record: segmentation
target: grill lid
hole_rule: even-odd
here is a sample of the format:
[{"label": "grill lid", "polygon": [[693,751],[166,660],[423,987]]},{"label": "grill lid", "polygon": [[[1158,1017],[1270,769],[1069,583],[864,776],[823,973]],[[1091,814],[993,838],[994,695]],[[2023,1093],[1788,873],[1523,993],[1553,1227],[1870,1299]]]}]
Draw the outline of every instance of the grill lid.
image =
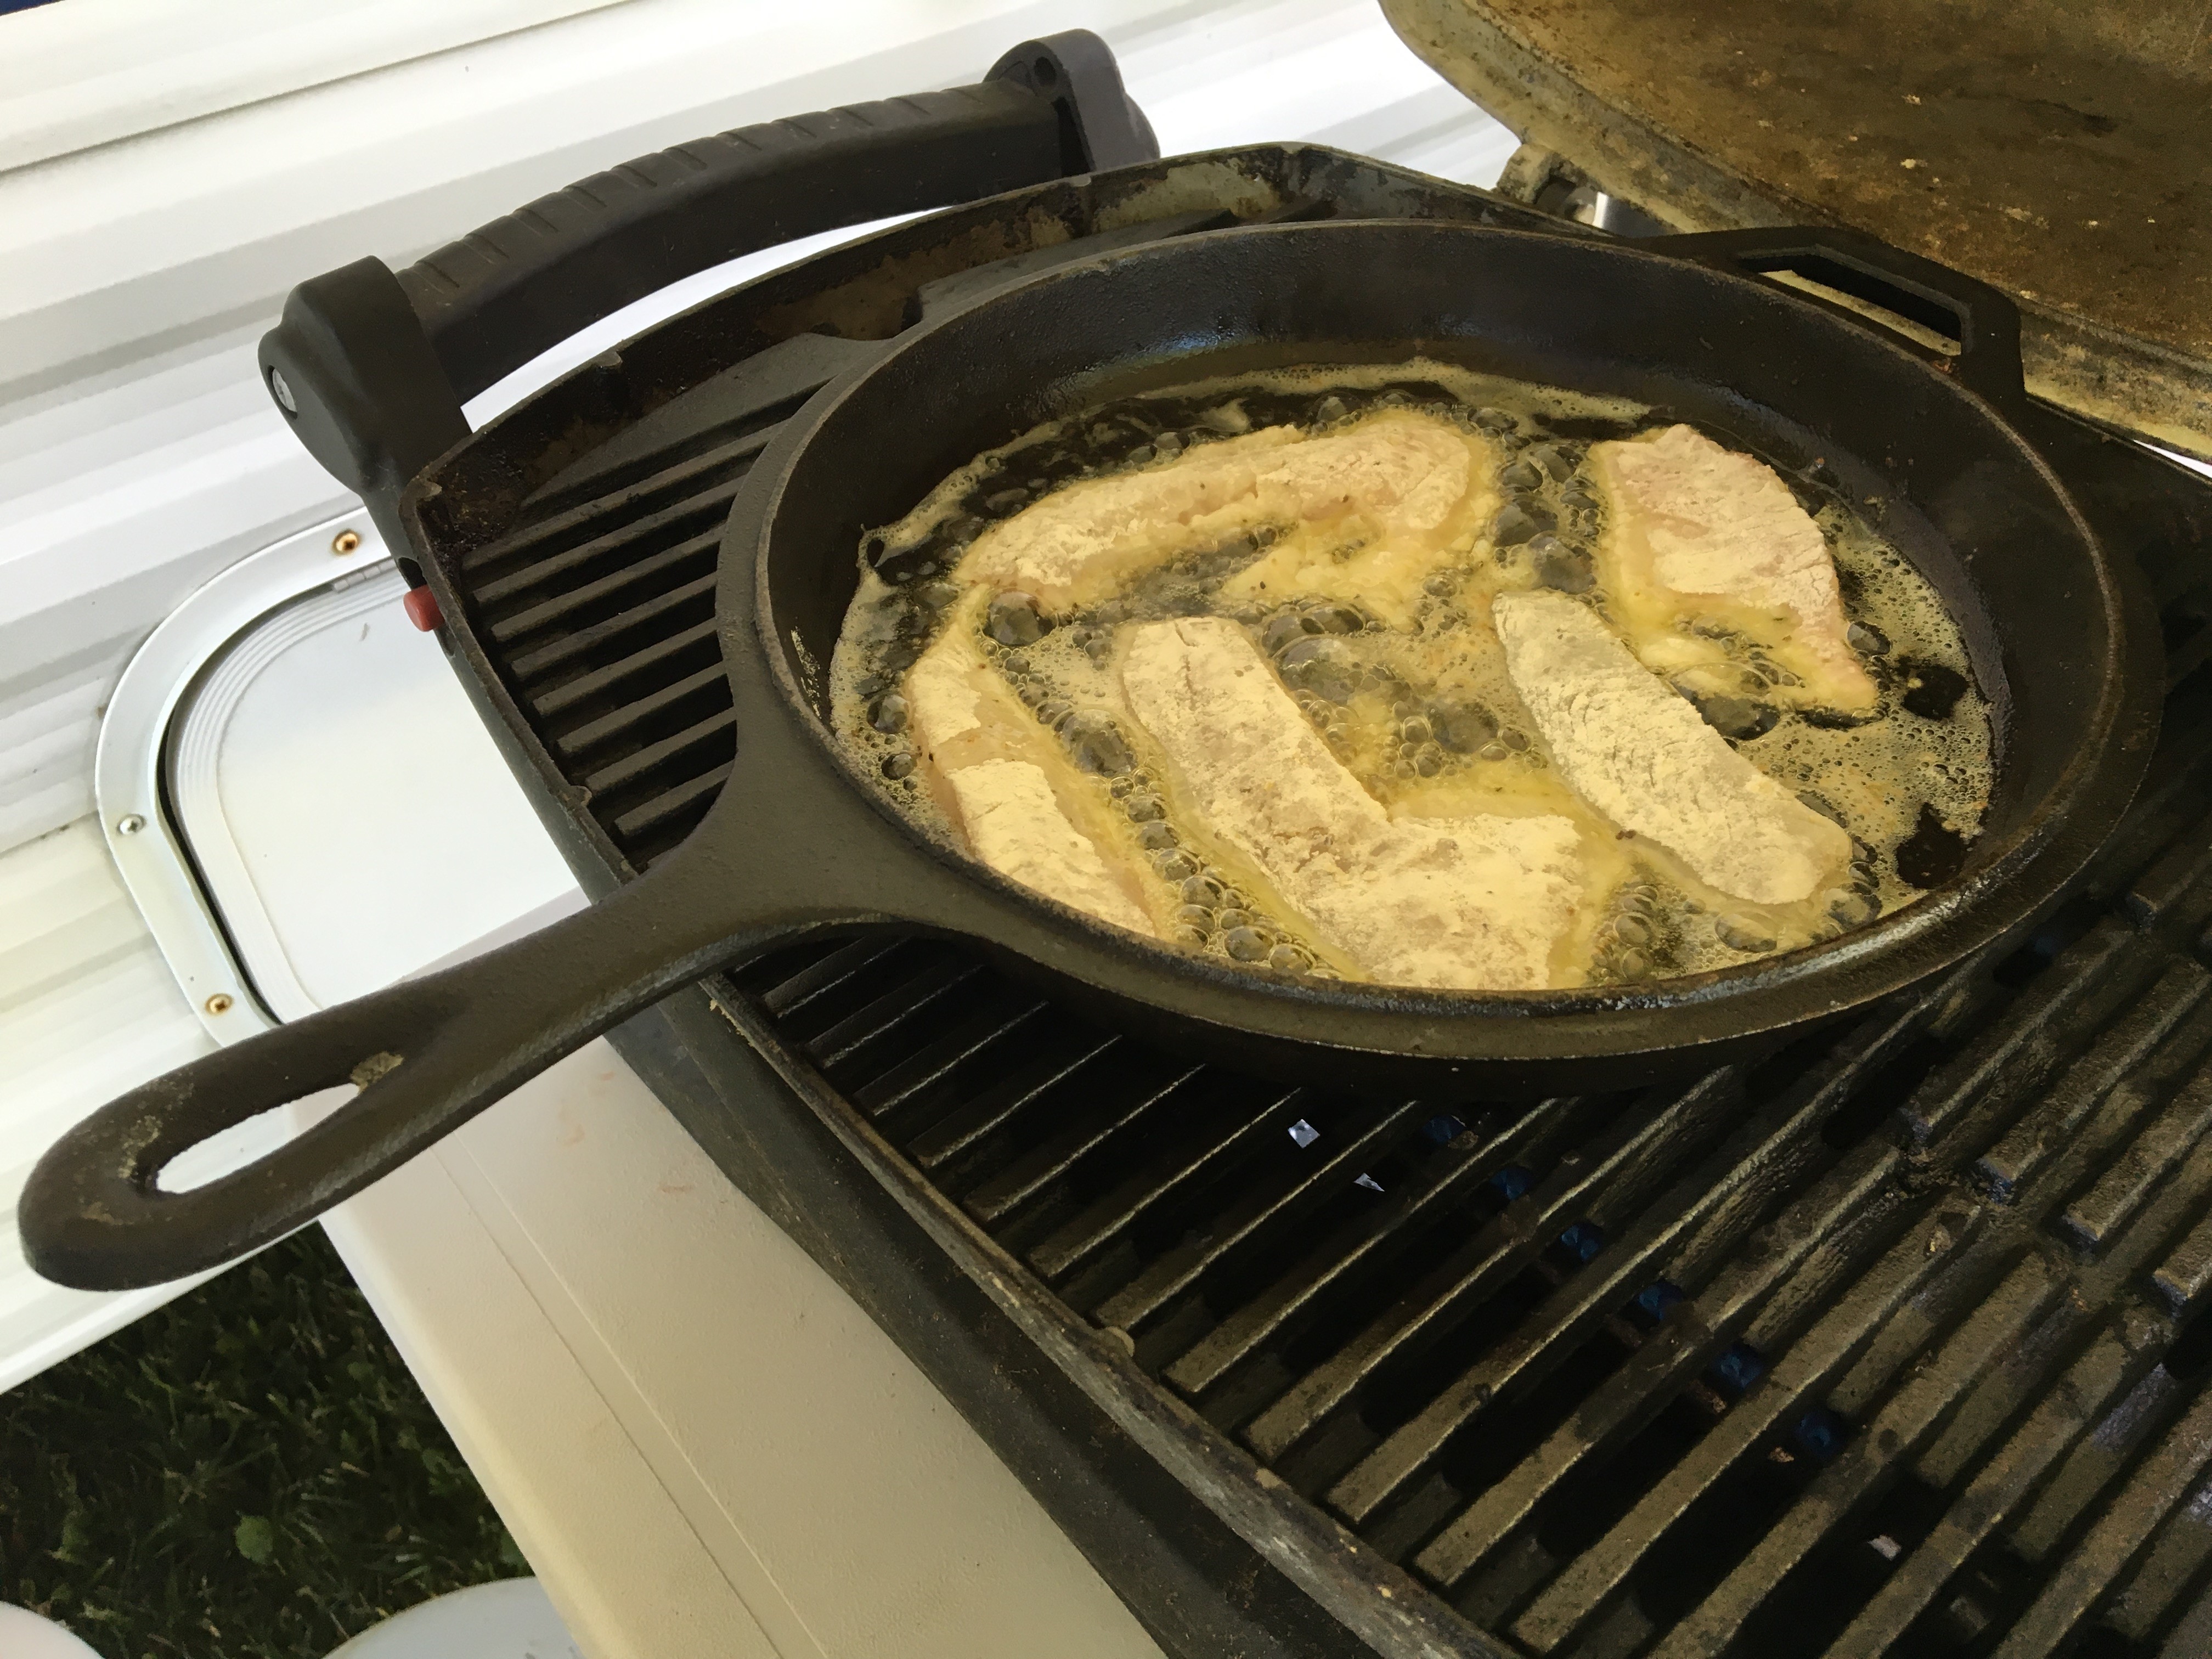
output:
[{"label": "grill lid", "polygon": [[2191,0],[2153,0],[2122,9],[2046,0],[2002,8],[1919,0],[1828,6],[1754,6],[1719,0],[1656,7],[1616,0],[1384,0],[1384,12],[1413,50],[1492,114],[1613,192],[1684,230],[1823,222],[1849,225],[2002,289],[2021,304],[2029,390],[2055,402],[2200,457],[2212,458],[2212,34]]}]

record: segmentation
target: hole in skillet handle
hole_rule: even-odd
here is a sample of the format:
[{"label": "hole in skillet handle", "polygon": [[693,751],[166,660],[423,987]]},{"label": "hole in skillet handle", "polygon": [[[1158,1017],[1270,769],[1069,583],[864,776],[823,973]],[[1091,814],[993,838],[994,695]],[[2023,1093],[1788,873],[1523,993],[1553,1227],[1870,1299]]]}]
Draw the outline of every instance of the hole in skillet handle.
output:
[{"label": "hole in skillet handle", "polygon": [[1833,227],[1806,226],[1705,233],[1649,239],[1638,246],[1734,271],[1765,277],[1805,301],[1825,307],[1896,340],[1992,403],[2014,405],[2024,400],[2018,311],[2008,296],[1976,279],[1857,232]]},{"label": "hole in skillet handle", "polygon": [[163,1194],[192,1192],[254,1163],[306,1130],[332,1117],[359,1097],[367,1088],[399,1066],[404,1057],[387,1049],[374,1053],[352,1067],[346,1081],[301,1095],[298,1098],[262,1110],[172,1154],[150,1173],[151,1185]]},{"label": "hole in skillet handle", "polygon": [[[297,1133],[296,1122],[289,1115],[303,1113],[308,1125],[325,1120],[359,1097],[362,1086],[350,1081],[304,1095],[299,1099],[264,1109],[175,1154],[153,1174],[153,1186],[162,1194],[176,1194],[194,1191],[257,1160]],[[357,1073],[380,1060],[397,1060],[395,1055],[373,1056]]]},{"label": "hole in skillet handle", "polygon": [[[546,999],[490,997],[480,959],[397,985],[219,1048],[125,1093],[67,1131],[40,1158],[16,1208],[25,1257],[42,1276],[80,1289],[137,1289],[216,1267],[279,1238],[396,1167],[545,1063],[519,1042],[525,1007]],[[306,1106],[307,1126],[287,1137],[280,1111]],[[575,1045],[556,1031],[546,1046],[556,1053]]]}]

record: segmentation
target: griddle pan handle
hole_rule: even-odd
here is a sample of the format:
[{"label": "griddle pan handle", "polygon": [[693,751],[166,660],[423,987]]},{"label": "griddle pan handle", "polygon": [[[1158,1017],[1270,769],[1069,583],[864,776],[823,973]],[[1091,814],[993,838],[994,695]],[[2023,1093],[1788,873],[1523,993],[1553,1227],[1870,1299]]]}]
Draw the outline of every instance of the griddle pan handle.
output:
[{"label": "griddle pan handle", "polygon": [[710,266],[807,234],[986,197],[1032,184],[1158,158],[1158,146],[1146,118],[1125,94],[1113,54],[1097,35],[1079,29],[1025,42],[1005,55],[978,85],[842,108],[713,135],[622,164],[501,217],[397,273],[371,257],[299,285],[259,349],[264,384],[307,449],[341,482],[377,507],[468,432],[460,404],[525,362],[628,303]]},{"label": "griddle pan handle", "polygon": [[[2018,310],[2008,296],[1978,280],[1858,232],[1834,227],[1811,226],[1724,231],[1648,239],[1637,246],[1756,274],[1790,272],[1957,342],[1955,356],[1913,340],[1940,367],[1992,403],[2016,404],[2024,398]],[[1909,341],[1912,338],[1860,313],[1850,312],[1856,319]]]},{"label": "griddle pan handle", "polygon": [[[768,947],[828,927],[881,924],[854,900],[818,904],[781,896],[826,882],[807,866],[808,854],[751,853],[738,868],[702,836],[609,896],[553,925],[482,956],[262,1032],[159,1077],[110,1103],[55,1141],[34,1168],[16,1208],[26,1257],[44,1277],[79,1289],[116,1290],[151,1285],[215,1267],[276,1240],[380,1178],[583,1043],[680,988]],[[264,1113],[348,1084],[359,1091],[331,1115],[248,1166],[180,1192],[162,1189],[158,1177],[181,1153]],[[697,886],[719,880],[763,895],[759,908],[738,928],[702,913]]]}]

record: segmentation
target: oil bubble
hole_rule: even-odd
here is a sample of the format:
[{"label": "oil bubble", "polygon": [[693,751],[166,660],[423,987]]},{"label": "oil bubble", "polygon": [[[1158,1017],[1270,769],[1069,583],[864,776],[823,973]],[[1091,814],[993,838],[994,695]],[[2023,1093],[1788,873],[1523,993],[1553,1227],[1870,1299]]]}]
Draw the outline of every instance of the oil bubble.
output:
[{"label": "oil bubble", "polygon": [[1458,753],[1474,753],[1495,738],[1498,724],[1488,709],[1477,703],[1446,702],[1431,705],[1428,716],[1435,739],[1444,747]]},{"label": "oil bubble", "polygon": [[1773,951],[1778,942],[1758,924],[1739,915],[1723,915],[1716,920],[1715,933],[1720,942],[1731,950],[1749,954]]},{"label": "oil bubble", "polygon": [[1027,646],[1036,642],[1050,631],[1052,623],[1043,617],[1036,598],[1025,592],[1010,590],[994,598],[988,605],[984,630],[996,642],[1010,647]]},{"label": "oil bubble", "polygon": [[1266,959],[1273,947],[1267,936],[1253,927],[1243,927],[1228,931],[1224,939],[1224,948],[1231,957],[1240,962],[1255,963]]},{"label": "oil bubble", "polygon": [[1557,529],[1556,517],[1540,502],[1525,499],[1510,502],[1501,509],[1496,519],[1492,538],[1497,548],[1503,549],[1530,541],[1537,535]]},{"label": "oil bubble", "polygon": [[1162,878],[1167,881],[1179,883],[1197,873],[1198,863],[1186,852],[1177,848],[1155,854],[1156,867]]},{"label": "oil bubble", "polygon": [[1133,753],[1115,724],[1102,714],[1088,711],[1072,714],[1056,726],[1077,766],[1087,773],[1112,777],[1127,772],[1134,763]]},{"label": "oil bubble", "polygon": [[1218,906],[1224,901],[1225,892],[1223,884],[1201,872],[1184,879],[1179,895],[1186,903],[1212,908]]},{"label": "oil bubble", "polygon": [[1535,534],[1527,544],[1532,570],[1540,584],[1563,592],[1579,593],[1589,591],[1596,578],[1590,554],[1547,532]]}]

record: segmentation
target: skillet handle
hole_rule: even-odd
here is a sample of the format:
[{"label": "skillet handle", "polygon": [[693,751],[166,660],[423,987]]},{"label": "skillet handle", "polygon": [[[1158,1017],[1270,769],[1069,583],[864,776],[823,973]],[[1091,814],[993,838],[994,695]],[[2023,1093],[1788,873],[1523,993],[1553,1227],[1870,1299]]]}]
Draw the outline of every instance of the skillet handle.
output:
[{"label": "skillet handle", "polygon": [[1150,125],[1124,92],[1113,54],[1094,33],[1077,29],[1018,45],[976,85],[839,109],[705,137],[595,175],[492,222],[398,273],[370,257],[299,285],[258,350],[264,385],[311,454],[377,512],[423,466],[468,434],[460,404],[525,362],[623,305],[721,262],[811,234],[992,195],[1032,183],[1158,158]]},{"label": "skillet handle", "polygon": [[1939,355],[1933,361],[1991,403],[2016,404],[2024,399],[2018,308],[2008,296],[1986,283],[1858,232],[1838,227],[1807,226],[1743,229],[1666,236],[1641,240],[1636,246],[1758,275],[1787,271],[1879,307],[1960,343],[1956,356]]},{"label": "skillet handle", "polygon": [[[272,1029],[168,1073],[112,1101],[60,1138],[39,1161],[21,1197],[17,1218],[27,1260],[46,1279],[85,1290],[136,1289],[214,1267],[278,1238],[380,1178],[566,1054],[678,988],[776,943],[855,918],[856,906],[765,900],[737,930],[700,898],[702,884],[731,883],[729,891],[763,890],[759,858],[738,870],[711,848],[695,853],[688,843],[644,876],[549,927],[483,956]],[[247,1167],[182,1192],[163,1191],[156,1178],[180,1152],[258,1115],[347,1083],[360,1092],[332,1115]],[[804,875],[765,884],[770,896],[805,887]]]}]

